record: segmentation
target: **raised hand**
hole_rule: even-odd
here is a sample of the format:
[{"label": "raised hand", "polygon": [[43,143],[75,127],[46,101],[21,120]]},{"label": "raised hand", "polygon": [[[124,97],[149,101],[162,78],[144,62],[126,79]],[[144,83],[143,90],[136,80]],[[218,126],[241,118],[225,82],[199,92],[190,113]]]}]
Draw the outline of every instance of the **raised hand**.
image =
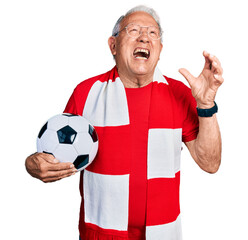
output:
[{"label": "raised hand", "polygon": [[218,89],[223,82],[224,80],[222,76],[223,72],[220,62],[217,57],[213,56],[205,51],[204,50],[203,55],[205,58],[205,65],[202,71],[198,77],[194,77],[188,70],[183,68],[179,69],[179,72],[183,75],[190,85],[193,97],[196,99],[198,108],[207,109],[213,107],[216,94]]}]

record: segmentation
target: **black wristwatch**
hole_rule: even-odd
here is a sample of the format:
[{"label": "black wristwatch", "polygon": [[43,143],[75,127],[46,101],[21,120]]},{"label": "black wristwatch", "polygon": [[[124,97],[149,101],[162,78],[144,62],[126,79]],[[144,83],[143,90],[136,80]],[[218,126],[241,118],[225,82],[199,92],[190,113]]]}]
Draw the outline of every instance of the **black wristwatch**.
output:
[{"label": "black wristwatch", "polygon": [[197,112],[199,117],[212,117],[213,115],[214,114],[218,112],[218,107],[216,103],[216,102],[213,103],[215,104],[212,108],[208,109],[201,109],[197,107]]}]

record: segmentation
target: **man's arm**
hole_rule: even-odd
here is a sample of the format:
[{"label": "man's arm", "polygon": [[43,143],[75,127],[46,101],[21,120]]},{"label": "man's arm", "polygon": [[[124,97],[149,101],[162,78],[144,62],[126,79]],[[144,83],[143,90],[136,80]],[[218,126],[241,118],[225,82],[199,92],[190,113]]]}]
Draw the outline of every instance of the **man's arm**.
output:
[{"label": "man's arm", "polygon": [[[189,150],[193,158],[198,165],[205,171],[211,173],[215,173],[218,169],[220,165],[221,159],[221,137],[216,115],[215,113],[212,117],[199,117],[199,132],[197,137],[195,140],[185,143]],[[203,55],[205,58],[205,65],[201,73],[197,78],[190,74],[188,70],[184,69],[180,69],[179,71],[185,78],[189,82],[193,96],[196,100],[198,108],[203,109],[209,109],[213,107],[216,94],[219,87],[223,82],[224,80],[222,76],[223,70],[219,61],[216,57],[204,51]]]},{"label": "man's arm", "polygon": [[221,161],[221,137],[219,128],[216,116],[216,113],[211,117],[199,117],[199,131],[198,135],[196,139],[185,143],[190,152],[191,155],[200,168],[207,172],[212,173],[216,173],[219,168]]}]

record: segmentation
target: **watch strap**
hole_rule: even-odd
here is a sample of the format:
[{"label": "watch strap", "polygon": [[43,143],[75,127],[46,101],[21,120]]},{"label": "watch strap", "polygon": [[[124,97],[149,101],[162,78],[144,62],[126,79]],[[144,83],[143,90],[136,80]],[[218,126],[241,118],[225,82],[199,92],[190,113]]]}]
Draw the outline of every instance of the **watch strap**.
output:
[{"label": "watch strap", "polygon": [[212,108],[208,109],[201,109],[197,107],[197,112],[199,117],[212,117],[213,115],[214,114],[218,112],[218,107],[216,103],[216,102],[213,103],[215,104]]}]

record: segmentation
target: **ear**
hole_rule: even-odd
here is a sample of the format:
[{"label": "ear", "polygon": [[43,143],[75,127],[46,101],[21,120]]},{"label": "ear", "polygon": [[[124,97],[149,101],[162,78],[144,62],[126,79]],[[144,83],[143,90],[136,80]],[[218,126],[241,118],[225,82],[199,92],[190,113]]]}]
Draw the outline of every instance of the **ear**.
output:
[{"label": "ear", "polygon": [[162,51],[163,47],[163,45],[164,44],[160,43],[160,48],[159,61],[160,59],[160,55]]},{"label": "ear", "polygon": [[116,54],[116,38],[112,36],[110,38],[109,36],[108,43],[109,47],[112,54],[114,57]]},{"label": "ear", "polygon": [[160,54],[161,54],[163,48],[163,44],[161,43],[159,44],[161,45]]}]

